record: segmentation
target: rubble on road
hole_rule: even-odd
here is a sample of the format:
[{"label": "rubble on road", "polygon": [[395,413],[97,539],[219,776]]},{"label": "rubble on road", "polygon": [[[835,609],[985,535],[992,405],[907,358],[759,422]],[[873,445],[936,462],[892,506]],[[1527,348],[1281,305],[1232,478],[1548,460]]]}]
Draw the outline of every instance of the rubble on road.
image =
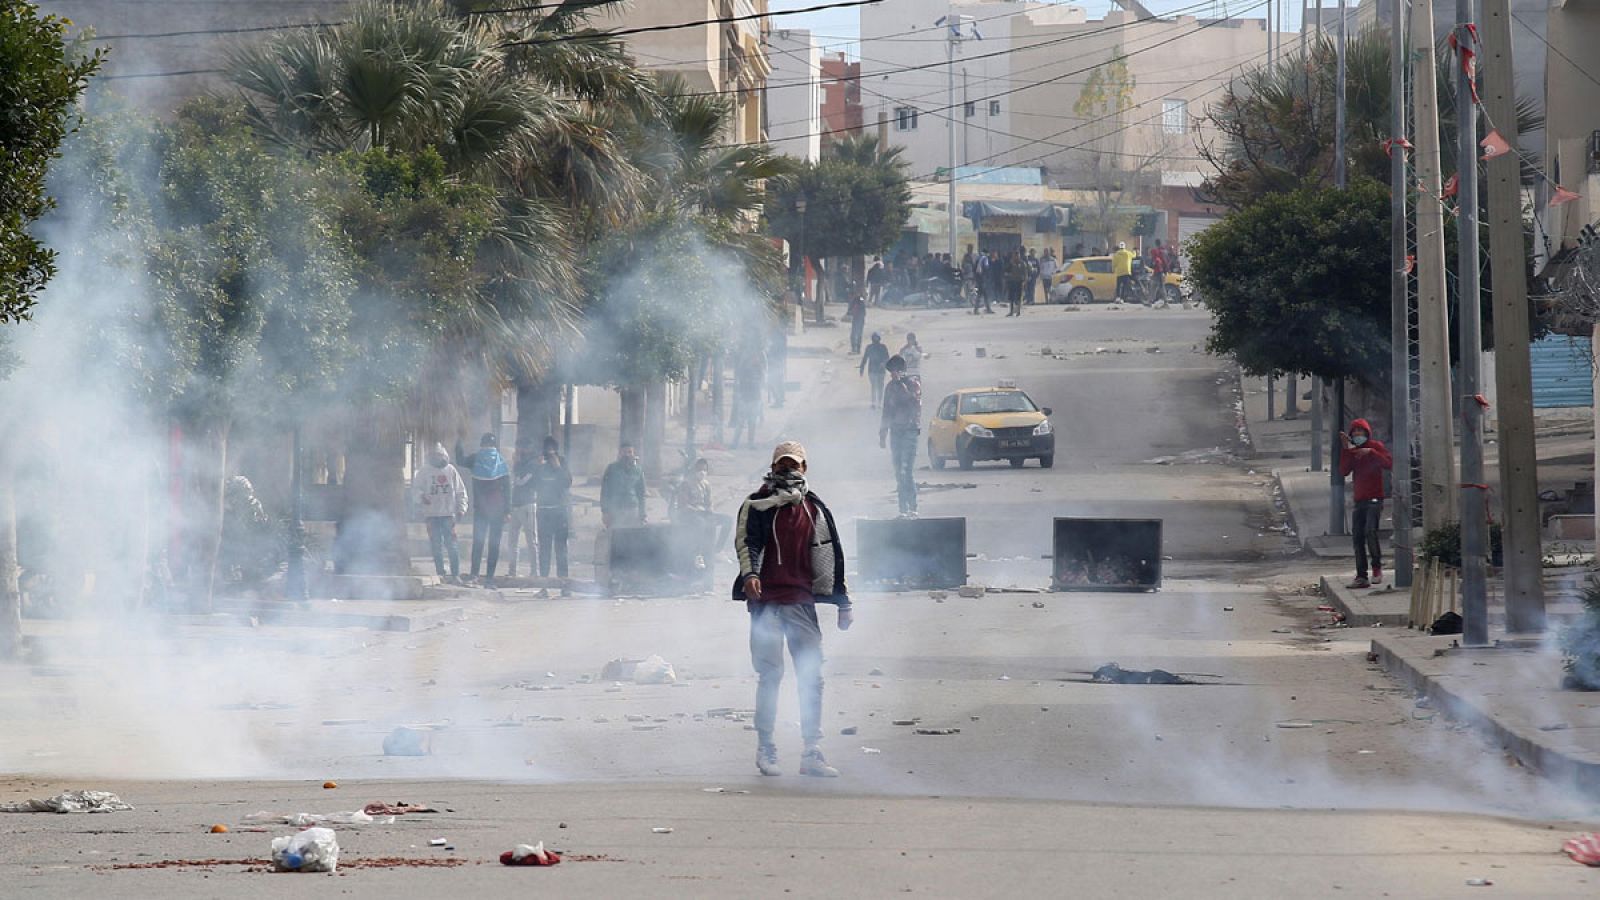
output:
[{"label": "rubble on road", "polygon": [[1181,685],[1197,684],[1196,682],[1164,670],[1156,669],[1145,671],[1124,669],[1115,663],[1109,663],[1094,671],[1091,676],[1091,682],[1101,684],[1136,684]]},{"label": "rubble on road", "polygon": [[961,730],[958,728],[918,728],[914,730],[914,734],[932,736],[943,736],[959,734]]},{"label": "rubble on road", "polygon": [[658,655],[652,655],[639,663],[635,668],[632,680],[637,684],[674,684],[677,680],[673,667]]},{"label": "rubble on road", "polygon": [[44,800],[36,799],[0,804],[0,812],[11,813],[31,813],[44,812],[65,814],[70,813],[102,813],[118,811],[130,811],[135,808],[126,803],[115,793],[91,790],[77,790],[64,792]]}]

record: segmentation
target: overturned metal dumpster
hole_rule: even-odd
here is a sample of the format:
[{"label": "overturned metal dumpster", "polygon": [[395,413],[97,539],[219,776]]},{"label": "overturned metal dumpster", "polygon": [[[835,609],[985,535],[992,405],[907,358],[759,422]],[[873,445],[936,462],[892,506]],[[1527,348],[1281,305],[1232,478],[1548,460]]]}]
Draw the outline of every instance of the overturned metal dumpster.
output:
[{"label": "overturned metal dumpster", "polygon": [[1162,573],[1162,519],[1146,519],[1058,517],[1053,520],[1053,558],[1052,589],[1058,591],[1155,591],[1160,589]]}]

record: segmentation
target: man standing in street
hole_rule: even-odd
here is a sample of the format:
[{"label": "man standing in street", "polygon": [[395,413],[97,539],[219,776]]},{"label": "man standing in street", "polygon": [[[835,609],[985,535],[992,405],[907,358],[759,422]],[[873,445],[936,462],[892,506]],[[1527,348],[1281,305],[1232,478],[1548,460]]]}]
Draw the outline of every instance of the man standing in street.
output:
[{"label": "man standing in street", "polygon": [[888,280],[888,273],[880,256],[875,256],[873,264],[866,274],[866,282],[868,290],[868,301],[875,306],[881,302],[884,288]]},{"label": "man standing in street", "polygon": [[459,582],[459,554],[454,529],[456,518],[467,513],[469,503],[466,485],[442,444],[437,444],[429,457],[428,464],[418,471],[411,482],[413,508],[419,512],[425,522],[437,574],[443,581],[446,577],[445,558],[448,554],[450,582]]},{"label": "man standing in street", "polygon": [[1119,243],[1116,250],[1112,255],[1112,269],[1116,279],[1116,296],[1119,301],[1135,298],[1137,293],[1132,274],[1132,262],[1135,254],[1128,250],[1125,243]]},{"label": "man standing in street", "polygon": [[1047,248],[1045,254],[1039,261],[1039,280],[1043,291],[1043,295],[1039,302],[1047,304],[1051,302],[1051,292],[1054,276],[1058,270],[1058,265],[1053,248]]},{"label": "man standing in street", "polygon": [[928,355],[921,346],[914,332],[907,332],[905,344],[896,354],[905,362],[906,376],[915,379],[920,383],[920,369],[921,363]]},{"label": "man standing in street", "polygon": [[851,324],[850,338],[851,350],[852,355],[860,353],[864,330],[866,315],[866,302],[857,291],[846,310]]},{"label": "man standing in street", "polygon": [[535,497],[536,493],[535,470],[539,460],[535,455],[532,445],[519,441],[514,462],[508,547],[507,577],[516,578],[520,552],[520,544],[525,540],[529,550],[528,573],[531,578],[538,566],[538,546]]},{"label": "man standing in street", "polygon": [[1352,515],[1352,533],[1357,569],[1356,578],[1348,587],[1360,589],[1383,583],[1382,559],[1378,533],[1385,493],[1383,473],[1392,468],[1392,456],[1383,443],[1372,438],[1370,425],[1366,419],[1354,419],[1348,433],[1341,432],[1340,472],[1345,476],[1354,476],[1354,507]]},{"label": "man standing in street", "polygon": [[511,475],[508,465],[498,449],[498,438],[493,432],[482,434],[479,449],[471,455],[463,454],[458,444],[457,454],[463,464],[471,468],[472,476],[473,535],[471,558],[471,579],[476,581],[479,574],[479,565],[487,547],[487,567],[482,586],[493,590],[504,525],[510,510],[511,492]]},{"label": "man standing in street", "polygon": [[1026,282],[1026,263],[1019,249],[1009,254],[1005,263],[1004,275],[1005,281],[1005,296],[1008,302],[1009,309],[1007,317],[1021,317],[1023,287]]},{"label": "man standing in street", "polygon": [[872,408],[876,408],[882,396],[887,362],[889,358],[888,347],[884,345],[880,334],[875,332],[871,335],[870,342],[863,353],[858,370],[858,375],[865,374],[869,381],[869,388]]},{"label": "man standing in street", "polygon": [[1030,248],[1025,259],[1027,279],[1023,291],[1023,302],[1028,305],[1035,305],[1035,293],[1041,273],[1040,259],[1036,256],[1036,251]]},{"label": "man standing in street", "polygon": [[539,577],[549,577],[553,557],[557,577],[564,580],[569,577],[570,493],[572,478],[558,452],[558,443],[553,436],[546,436],[543,445],[543,455],[535,469],[534,482],[536,497],[536,521],[539,544]]},{"label": "man standing in street", "polygon": [[838,770],[829,765],[821,752],[823,691],[821,629],[815,606],[818,601],[838,605],[838,629],[847,631],[854,617],[845,582],[845,557],[831,510],[806,486],[807,456],[801,443],[789,441],[778,445],[761,488],[747,498],[740,509],[735,529],[735,547],[741,571],[732,589],[732,599],[745,601],[751,619],[750,644],[753,665],[758,675],[755,722],[758,741],[757,769],[765,776],[780,775],[774,734],[779,692],[784,671],[783,650],[787,642],[799,686],[801,731],[804,747],[799,773],[813,777],[838,777]]},{"label": "man standing in street", "polygon": [[605,528],[634,527],[646,523],[645,480],[633,444],[625,441],[620,446],[618,459],[607,466],[602,477],[601,501],[602,523]]},{"label": "man standing in street", "polygon": [[891,380],[884,390],[880,429],[880,447],[889,447],[896,480],[899,509],[902,518],[915,518],[917,514],[917,490],[914,473],[915,462],[920,433],[921,411],[921,382],[906,375],[906,361],[898,356],[889,359],[887,367]]}]

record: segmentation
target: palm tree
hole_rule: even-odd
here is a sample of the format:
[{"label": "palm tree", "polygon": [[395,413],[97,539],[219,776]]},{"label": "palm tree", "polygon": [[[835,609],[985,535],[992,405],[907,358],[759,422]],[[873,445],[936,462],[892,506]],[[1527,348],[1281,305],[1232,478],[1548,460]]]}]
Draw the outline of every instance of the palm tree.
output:
[{"label": "palm tree", "polygon": [[[1331,184],[1334,158],[1334,105],[1336,90],[1336,46],[1330,39],[1315,41],[1305,53],[1292,52],[1275,65],[1256,68],[1239,77],[1210,111],[1209,118],[1222,137],[1218,146],[1201,146],[1200,152],[1218,171],[1202,189],[1211,199],[1236,209],[1265,194],[1289,192],[1310,183]],[[1346,119],[1347,166],[1351,177],[1363,175],[1388,183],[1389,163],[1383,144],[1390,137],[1389,110],[1390,49],[1386,31],[1371,28],[1352,37],[1347,44]],[[1438,85],[1441,147],[1452,147],[1455,139],[1455,74],[1448,54],[1440,54]],[[1517,100],[1517,128],[1523,136],[1543,129],[1543,114],[1536,101],[1524,97]],[[1445,152],[1441,159],[1446,178],[1455,170],[1454,153]],[[1525,165],[1524,178],[1532,178],[1532,170]]]}]

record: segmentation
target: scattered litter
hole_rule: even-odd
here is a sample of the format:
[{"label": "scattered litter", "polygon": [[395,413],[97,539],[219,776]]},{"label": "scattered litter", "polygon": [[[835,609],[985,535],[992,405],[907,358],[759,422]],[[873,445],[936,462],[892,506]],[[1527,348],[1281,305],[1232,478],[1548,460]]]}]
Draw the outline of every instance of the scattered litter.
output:
[{"label": "scattered litter", "polygon": [[134,810],[132,806],[126,803],[115,793],[91,790],[66,791],[45,800],[36,799],[0,804],[0,812],[19,813],[49,812],[54,813],[99,813]]},{"label": "scattered litter", "polygon": [[271,843],[271,859],[278,871],[333,872],[337,869],[339,849],[335,833],[330,828],[312,827],[293,835],[274,838]]},{"label": "scattered litter", "polygon": [[398,726],[383,740],[383,753],[387,756],[423,756],[431,754],[431,732],[407,726]]},{"label": "scattered litter", "polygon": [[1563,851],[1576,862],[1593,867],[1600,867],[1600,833],[1588,833],[1568,840],[1563,845]]},{"label": "scattered litter", "polygon": [[241,820],[247,824],[281,824],[304,828],[314,826],[388,824],[393,823],[393,816],[376,817],[362,810],[322,814],[302,813],[287,814],[262,811],[247,815]]},{"label": "scattered litter", "polygon": [[444,838],[434,838],[429,841],[429,846],[442,847],[444,846],[449,842]]},{"label": "scattered litter", "polygon": [[1221,611],[1227,612],[1231,612],[1235,611],[1235,606],[1224,606]]},{"label": "scattered litter", "polygon": [[438,809],[426,806],[410,804],[399,802],[392,804],[381,802],[374,802],[366,805],[362,811],[366,814],[372,816],[395,816],[419,813],[439,813]]},{"label": "scattered litter", "polygon": [[710,787],[701,789],[703,792],[721,794],[750,794],[748,790],[742,790],[729,789],[721,787]]},{"label": "scattered litter", "polygon": [[1467,886],[1491,886],[1495,883],[1487,878],[1483,878],[1470,878],[1465,881]]},{"label": "scattered litter", "polygon": [[1275,628],[1277,629],[1272,629],[1272,633],[1279,634],[1287,634],[1292,633],[1292,629],[1288,628]]},{"label": "scattered litter", "polygon": [[1046,604],[1041,601],[1034,601],[1032,604],[1032,608],[1037,609],[1042,609],[1046,608]]},{"label": "scattered litter", "polygon": [[892,724],[898,726],[910,726],[918,724],[921,719],[915,718],[909,719],[897,719],[892,721]]},{"label": "scattered litter", "polygon": [[366,724],[368,720],[364,719],[350,719],[328,719],[321,722],[322,726],[340,726]]},{"label": "scattered litter", "polygon": [[215,824],[210,827],[209,832],[215,834],[220,834],[229,833],[229,829],[226,825],[220,824]]},{"label": "scattered litter", "polygon": [[1563,722],[1538,726],[1540,731],[1550,732],[1567,730],[1571,726],[1567,723]]},{"label": "scattered litter", "polygon": [[1007,675],[1002,675],[997,679],[1000,681],[1008,681],[1012,679]]},{"label": "scattered litter", "polygon": [[600,680],[615,682],[627,680],[632,680],[637,668],[644,660],[613,659],[605,664],[600,675]]},{"label": "scattered litter", "polygon": [[1123,669],[1115,663],[1109,663],[1094,671],[1091,678],[1094,683],[1107,684],[1142,684],[1177,685],[1196,684],[1192,681],[1161,669],[1145,671]]},{"label": "scattered litter", "polygon": [[512,850],[503,852],[499,858],[502,865],[515,866],[552,866],[561,862],[561,855],[545,850],[543,841],[535,845],[518,845]]},{"label": "scattered litter", "polygon": [[947,597],[947,593],[944,591],[929,591],[929,597],[942,602]]},{"label": "scattered litter", "polygon": [[939,736],[953,735],[961,733],[959,728],[918,728],[914,730],[914,734],[920,735]]},{"label": "scattered litter", "polygon": [[673,832],[673,828],[669,827],[662,827],[658,826],[651,829],[653,834],[669,834]]},{"label": "scattered litter", "polygon": [[885,675],[884,671],[879,668],[875,667],[869,671],[868,675],[871,677],[881,677]]},{"label": "scattered litter", "polygon": [[839,731],[842,736],[847,736],[856,735],[858,732],[858,726],[846,726]]},{"label": "scattered litter", "polygon": [[958,596],[965,598],[972,599],[982,597],[986,592],[985,587],[976,585],[963,585],[957,589]]},{"label": "scattered litter", "polygon": [[325,789],[329,790],[338,788],[337,782],[330,780],[324,782],[322,786],[324,790]]},{"label": "scattered litter", "polygon": [[633,677],[633,681],[638,684],[673,684],[677,680],[673,667],[658,655],[653,655],[637,664]]},{"label": "scattered litter", "polygon": [[881,749],[863,746],[861,749],[864,754],[872,755],[881,754]]},{"label": "scattered litter", "polygon": [[1306,721],[1283,721],[1276,723],[1276,727],[1282,729],[1308,729],[1313,727],[1313,723]]},{"label": "scattered litter", "polygon": [[1358,755],[1372,755],[1376,753],[1376,751],[1368,749],[1357,750]]}]

